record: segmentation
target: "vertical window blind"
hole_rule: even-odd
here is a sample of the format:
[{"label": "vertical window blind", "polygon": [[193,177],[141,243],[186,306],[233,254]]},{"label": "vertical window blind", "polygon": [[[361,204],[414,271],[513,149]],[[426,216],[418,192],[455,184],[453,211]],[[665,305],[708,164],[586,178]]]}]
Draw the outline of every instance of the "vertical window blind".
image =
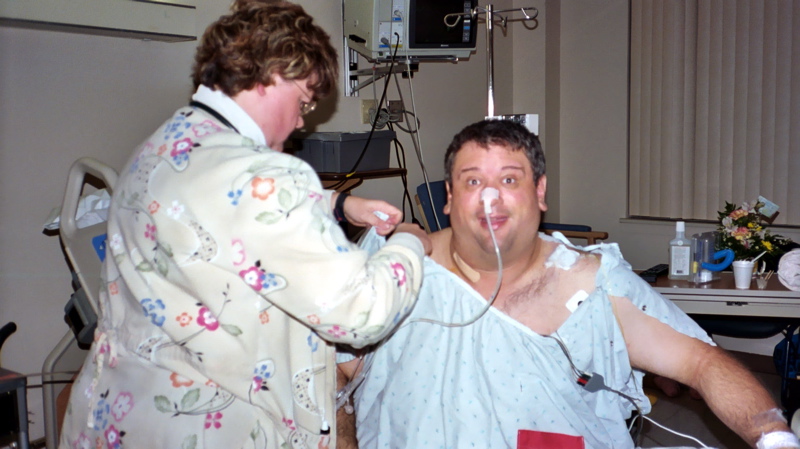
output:
[{"label": "vertical window blind", "polygon": [[800,0],[631,0],[629,142],[629,217],[642,217],[716,220],[726,201],[740,204],[762,195],[780,206],[780,213],[774,223],[800,225]]}]

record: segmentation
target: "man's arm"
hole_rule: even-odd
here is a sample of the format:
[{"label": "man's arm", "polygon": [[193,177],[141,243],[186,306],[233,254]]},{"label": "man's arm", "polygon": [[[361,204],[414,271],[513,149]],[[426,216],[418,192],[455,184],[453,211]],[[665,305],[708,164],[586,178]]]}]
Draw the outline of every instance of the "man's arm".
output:
[{"label": "man's arm", "polygon": [[[356,418],[355,413],[349,413],[345,410],[347,405],[338,409],[336,413],[337,439],[337,449],[357,449],[358,445],[356,431]],[[357,374],[360,369],[361,361],[360,357],[337,365],[337,390],[344,388]]]},{"label": "man's arm", "polygon": [[685,335],[641,311],[626,298],[614,298],[616,314],[624,334],[632,365],[637,368],[674,379],[695,389],[700,393],[715,415],[754,448],[761,435],[775,431],[789,431],[788,425],[778,419],[759,420],[759,415],[777,407],[771,396],[755,377],[742,365],[722,349]]}]

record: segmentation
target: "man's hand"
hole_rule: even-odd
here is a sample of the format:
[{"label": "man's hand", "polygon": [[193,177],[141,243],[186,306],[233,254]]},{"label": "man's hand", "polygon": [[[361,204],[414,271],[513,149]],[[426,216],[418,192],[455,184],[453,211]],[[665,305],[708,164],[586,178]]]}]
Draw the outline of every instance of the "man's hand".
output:
[{"label": "man's hand", "polygon": [[740,363],[722,349],[685,335],[641,311],[626,298],[612,298],[615,304],[615,314],[622,329],[632,366],[647,371],[679,381],[697,390],[718,418],[754,448],[762,433],[790,430],[785,422],[777,421],[758,424],[753,421],[754,416],[777,407],[771,396],[754,376]]}]

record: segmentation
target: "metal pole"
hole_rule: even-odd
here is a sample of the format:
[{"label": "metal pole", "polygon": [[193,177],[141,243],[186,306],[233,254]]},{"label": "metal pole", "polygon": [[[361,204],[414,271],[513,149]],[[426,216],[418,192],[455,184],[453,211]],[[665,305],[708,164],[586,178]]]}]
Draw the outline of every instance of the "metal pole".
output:
[{"label": "metal pole", "polygon": [[487,117],[494,117],[493,66],[493,5],[489,3],[486,7],[486,23],[487,35],[486,39],[487,61],[487,72],[488,98]]}]

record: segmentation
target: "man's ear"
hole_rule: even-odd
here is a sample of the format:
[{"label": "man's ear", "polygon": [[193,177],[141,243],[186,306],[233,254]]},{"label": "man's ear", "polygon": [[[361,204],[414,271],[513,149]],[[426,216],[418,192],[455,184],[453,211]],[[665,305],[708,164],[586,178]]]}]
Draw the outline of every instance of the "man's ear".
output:
[{"label": "man's ear", "polygon": [[542,212],[547,211],[548,207],[546,203],[546,184],[547,182],[546,175],[542,175],[537,184],[535,188],[537,200],[539,207]]},{"label": "man's ear", "polygon": [[446,215],[450,215],[451,208],[452,196],[450,184],[449,182],[445,181],[446,193],[446,203],[444,206],[443,211]]}]

